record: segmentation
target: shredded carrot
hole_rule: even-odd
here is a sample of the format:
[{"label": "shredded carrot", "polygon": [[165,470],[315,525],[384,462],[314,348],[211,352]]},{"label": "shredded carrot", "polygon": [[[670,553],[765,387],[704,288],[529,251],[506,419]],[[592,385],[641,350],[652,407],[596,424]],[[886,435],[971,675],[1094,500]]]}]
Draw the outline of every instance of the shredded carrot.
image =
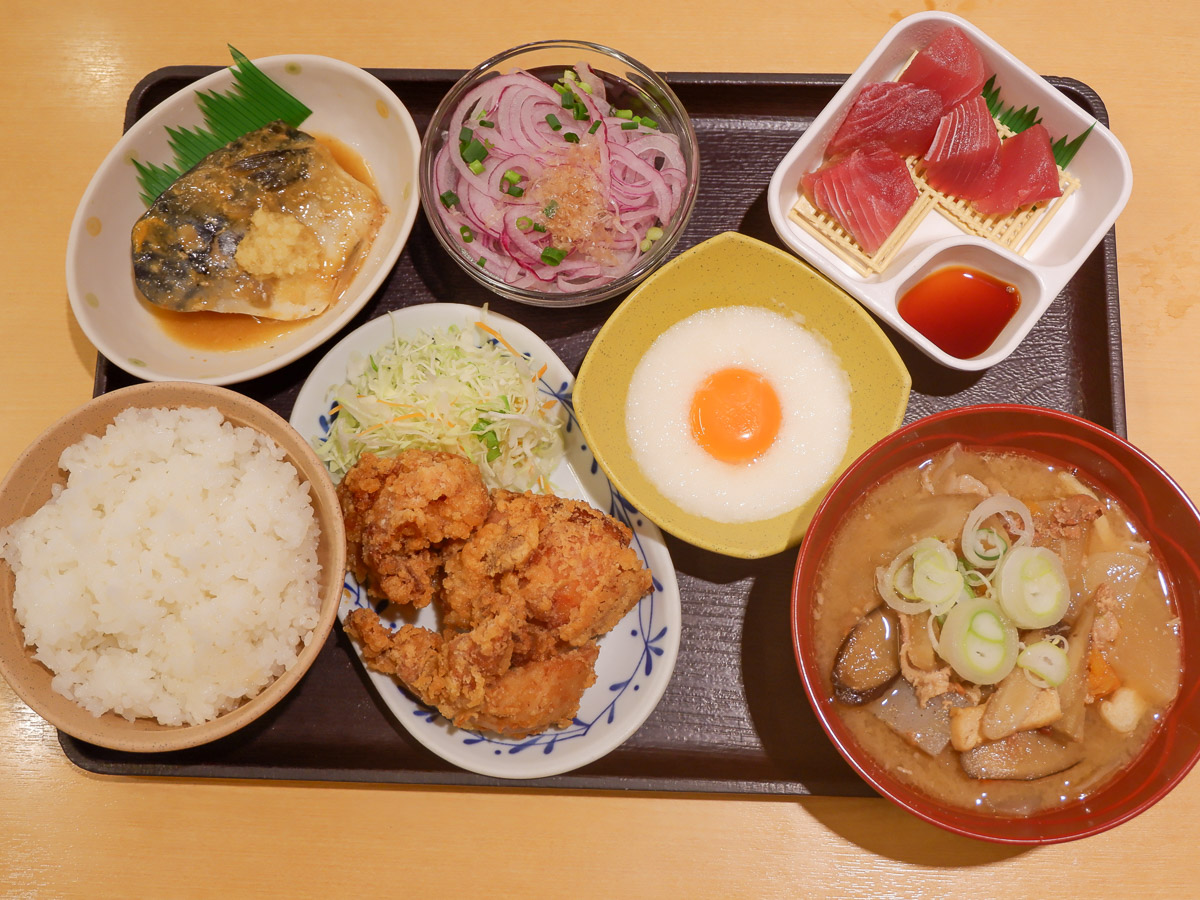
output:
[{"label": "shredded carrot", "polygon": [[395,417],[389,420],[379,422],[369,427],[358,432],[358,436],[362,436],[370,433],[386,425],[396,423],[404,420],[416,418],[423,418],[423,413],[415,412]]},{"label": "shredded carrot", "polygon": [[556,401],[554,400],[546,400],[542,405],[542,410],[549,410],[555,405]]},{"label": "shredded carrot", "polygon": [[548,368],[548,364],[544,363],[534,376],[533,381],[537,381],[544,375]]},{"label": "shredded carrot", "polygon": [[510,345],[499,332],[487,325],[481,321],[476,321],[475,325],[490,334],[495,338],[507,349],[515,356],[519,358],[524,356]]},{"label": "shredded carrot", "polygon": [[416,408],[410,403],[403,403],[392,401],[383,400],[382,398],[374,397],[372,399],[381,404],[397,408],[410,408],[408,409]]}]

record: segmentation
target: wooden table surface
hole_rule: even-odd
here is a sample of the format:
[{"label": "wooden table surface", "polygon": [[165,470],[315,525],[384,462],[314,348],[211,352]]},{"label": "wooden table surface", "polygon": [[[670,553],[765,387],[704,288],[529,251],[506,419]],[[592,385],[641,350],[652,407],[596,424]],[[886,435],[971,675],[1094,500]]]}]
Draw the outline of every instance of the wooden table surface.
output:
[{"label": "wooden table surface", "polygon": [[[0,274],[1,473],[41,430],[90,396],[96,353],[71,316],[65,287],[64,258],[69,222],[92,174],[121,132],[125,102],[135,82],[160,66],[227,63],[226,41],[255,57],[293,51],[329,55],[365,67],[464,68],[510,45],[552,37],[580,37],[618,47],[661,71],[850,73],[890,26],[907,14],[936,7],[968,18],[1041,74],[1077,77],[1101,95],[1136,172],[1133,196],[1117,225],[1129,437],[1200,497],[1200,307],[1200,229],[1194,211],[1199,189],[1200,118],[1194,113],[1200,15],[1190,3],[1020,0],[785,2],[774,0],[618,0],[589,4],[292,1],[268,6],[217,0],[202,4],[8,0],[0,17]],[[0,683],[0,896],[13,897],[338,896],[344,894],[548,896],[1014,896],[1195,895],[1192,839],[1200,837],[1200,771],[1142,817],[1103,835],[1067,845],[1021,850],[958,838],[927,825],[882,800],[444,789],[390,786],[134,779],[86,774],[64,759],[55,732]]]}]

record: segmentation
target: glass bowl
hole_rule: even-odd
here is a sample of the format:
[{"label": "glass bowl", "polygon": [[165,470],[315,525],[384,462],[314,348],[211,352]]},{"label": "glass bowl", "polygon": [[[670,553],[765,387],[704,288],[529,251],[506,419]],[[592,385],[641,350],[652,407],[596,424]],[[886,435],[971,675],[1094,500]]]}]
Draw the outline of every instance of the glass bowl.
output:
[{"label": "glass bowl", "polygon": [[[498,54],[467,72],[438,105],[423,139],[420,162],[421,203],[433,231],[446,251],[470,276],[490,290],[509,299],[533,305],[571,307],[597,302],[631,289],[666,259],[687,225],[699,186],[699,154],[695,134],[687,113],[670,87],[654,72],[632,58],[601,45],[581,41],[553,40],[523,45]],[[438,156],[449,140],[462,141],[467,129],[482,142],[487,140],[488,126],[480,124],[478,111],[461,106],[467,94],[484,82],[524,70],[545,82],[566,88],[567,70],[585,63],[604,84],[606,109],[601,131],[590,131],[596,126],[594,118],[576,118],[569,104],[543,116],[538,109],[536,122],[546,118],[553,131],[545,137],[572,134],[585,147],[594,142],[590,135],[627,130],[630,124],[641,134],[663,133],[677,136],[685,175],[677,189],[678,203],[669,220],[658,223],[662,235],[651,241],[644,237],[632,268],[611,280],[586,282],[577,287],[560,279],[521,286],[513,282],[524,270],[510,262],[510,278],[495,270],[501,258],[512,260],[507,247],[512,244],[541,249],[541,242],[502,232],[491,238],[475,232],[484,215],[496,213],[472,203],[470,216],[463,213],[463,198],[446,198],[448,180],[437,173]],[[503,204],[514,204],[512,191],[530,191],[530,198],[540,198],[550,190],[515,160],[509,169],[506,158],[496,153],[491,162],[485,156],[476,167],[479,179],[489,179],[484,203],[495,181],[497,198],[504,191]],[[532,228],[551,224],[522,216],[526,223],[513,226],[535,238]],[[490,126],[503,125],[495,110],[486,110]],[[501,176],[508,171],[521,180],[508,182]],[[637,125],[644,117],[651,119],[651,125]],[[531,151],[536,169],[537,151]]]},{"label": "glass bowl", "polygon": [[[1091,422],[1063,412],[1022,405],[982,405],[951,410],[921,419],[889,435],[854,461],[826,496],[810,525],[797,561],[792,594],[793,645],[804,687],[820,723],[843,757],[874,789],[922,819],[957,834],[1001,843],[1028,845],[1069,841],[1103,832],[1145,811],[1185,778],[1200,755],[1195,736],[1200,726],[1200,651],[1192,638],[1200,624],[1200,513],[1180,487],[1156,463],[1124,439]],[[974,812],[937,799],[910,784],[864,750],[840,716],[825,687],[812,626],[816,578],[838,528],[865,492],[899,469],[915,464],[956,443],[970,449],[1022,452],[1058,463],[1121,501],[1151,546],[1176,603],[1182,647],[1180,691],[1164,713],[1146,745],[1126,766],[1082,799],[1031,814]]]}]

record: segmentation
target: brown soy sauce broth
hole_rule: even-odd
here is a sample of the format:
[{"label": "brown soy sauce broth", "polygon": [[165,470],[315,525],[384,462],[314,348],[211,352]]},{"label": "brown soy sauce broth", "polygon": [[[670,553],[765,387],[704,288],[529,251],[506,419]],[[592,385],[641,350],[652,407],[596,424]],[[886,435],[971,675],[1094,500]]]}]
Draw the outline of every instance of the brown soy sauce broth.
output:
[{"label": "brown soy sauce broth", "polygon": [[[285,320],[235,313],[200,311],[182,312],[163,308],[147,301],[135,290],[139,304],[151,315],[165,334],[180,345],[205,352],[229,352],[269,345],[275,340],[308,326],[323,316],[332,315],[339,306],[363,258],[361,253],[348,260],[338,279],[338,296],[328,308],[317,316],[301,319]],[[356,150],[336,137],[321,133],[313,133],[313,138],[327,149],[341,168],[352,177],[372,188],[378,195],[378,186],[370,166]]]},{"label": "brown soy sauce broth", "polygon": [[1017,287],[979,270],[964,266],[951,266],[937,270],[907,290],[898,302],[897,311],[904,320],[945,352],[960,359],[970,359],[985,353],[1012,319],[1020,307],[1021,297]]},{"label": "brown soy sauce broth", "polygon": [[[1074,598],[1064,620],[1072,620],[1085,596],[1083,573],[1087,556],[1106,551],[1110,540],[1144,547],[1137,524],[1119,502],[1076,473],[1037,457],[1013,452],[972,452],[955,448],[893,474],[862,497],[832,541],[817,575],[813,641],[825,691],[833,697],[831,672],[841,642],[862,616],[882,602],[875,587],[875,571],[922,537],[937,536],[957,548],[965,518],[982,498],[976,494],[933,496],[922,483],[922,472],[932,472],[949,451],[957,455],[945,473],[950,477],[971,475],[994,489],[1000,488],[1030,505],[1079,493],[1080,481],[1103,502],[1112,532],[1101,537],[1090,530],[1083,540],[1087,554],[1063,562]],[[1086,707],[1083,761],[1061,773],[1030,781],[977,780],[967,777],[952,746],[933,757],[909,744],[871,711],[871,705],[853,706],[834,701],[837,712],[860,746],[891,775],[944,804],[986,813],[1027,814],[1077,802],[1094,793],[1134,759],[1146,745],[1178,691],[1181,668],[1181,648],[1174,605],[1151,550],[1150,563],[1120,611],[1121,633],[1108,659],[1124,683],[1138,690],[1150,706],[1131,735],[1117,733],[1099,716],[1099,702]]]}]

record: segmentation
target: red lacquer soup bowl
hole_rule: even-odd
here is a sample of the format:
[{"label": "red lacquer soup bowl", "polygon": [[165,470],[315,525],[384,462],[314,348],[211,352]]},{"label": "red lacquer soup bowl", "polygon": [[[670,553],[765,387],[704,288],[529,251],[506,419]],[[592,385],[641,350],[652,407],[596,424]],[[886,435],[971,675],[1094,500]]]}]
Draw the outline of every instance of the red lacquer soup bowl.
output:
[{"label": "red lacquer soup bowl", "polygon": [[[1200,755],[1200,642],[1194,638],[1200,631],[1200,513],[1184,492],[1156,463],[1121,437],[1082,418],[1056,411],[1019,405],[984,405],[958,409],[924,418],[889,435],[858,458],[830,490],[808,529],[797,561],[792,594],[793,642],[800,673],[812,705],[827,734],[850,765],[880,793],[924,820],[955,833],[1002,843],[1033,844],[1061,842],[1096,834],[1130,819],[1154,804],[1184,778]],[[956,442],[969,449],[1024,451],[1078,470],[1082,476],[1122,502],[1152,546],[1177,607],[1180,620],[1182,675],[1180,692],[1140,754],[1128,766],[1083,800],[1028,816],[1004,816],[951,806],[897,779],[864,751],[838,714],[819,671],[811,623],[816,580],[821,564],[841,523],[863,494],[895,471],[920,462]]]}]

